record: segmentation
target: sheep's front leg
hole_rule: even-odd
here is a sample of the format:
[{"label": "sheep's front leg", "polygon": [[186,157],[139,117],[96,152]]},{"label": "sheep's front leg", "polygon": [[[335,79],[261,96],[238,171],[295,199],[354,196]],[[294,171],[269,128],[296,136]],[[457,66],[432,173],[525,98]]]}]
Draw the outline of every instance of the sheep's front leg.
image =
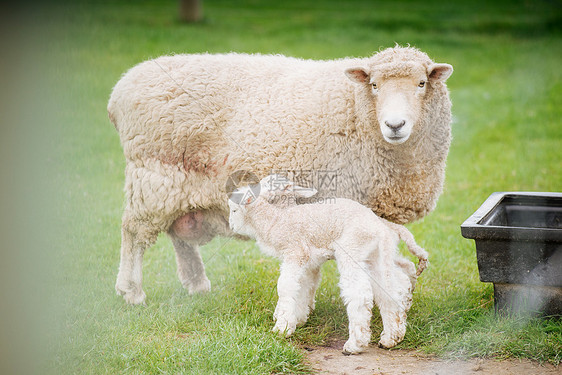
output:
[{"label": "sheep's front leg", "polygon": [[[278,301],[274,316],[276,323],[273,329],[274,332],[278,332],[288,336],[293,334],[299,321],[302,320],[302,311],[303,307],[299,297],[300,292],[303,287],[302,282],[306,277],[306,269],[303,267],[291,262],[285,262],[281,264],[280,272],[280,276],[278,280]],[[307,310],[309,306],[304,306]]]}]

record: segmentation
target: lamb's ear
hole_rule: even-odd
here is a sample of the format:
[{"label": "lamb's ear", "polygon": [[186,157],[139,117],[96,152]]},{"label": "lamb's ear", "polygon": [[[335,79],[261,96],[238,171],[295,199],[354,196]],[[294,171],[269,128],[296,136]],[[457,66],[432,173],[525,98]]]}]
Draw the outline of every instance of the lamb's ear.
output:
[{"label": "lamb's ear", "polygon": [[279,191],[285,192],[294,191],[295,186],[292,182],[288,182],[281,186],[280,187]]},{"label": "lamb's ear", "polygon": [[245,197],[242,203],[244,206],[248,205],[254,202],[256,198],[252,195],[249,195]]},{"label": "lamb's ear", "polygon": [[363,84],[365,84],[369,82],[369,75],[365,69],[360,67],[355,67],[357,68],[350,68],[345,70],[345,73],[350,80],[356,83]]},{"label": "lamb's ear", "polygon": [[309,198],[317,194],[318,192],[316,189],[312,188],[306,188],[295,185],[294,184],[293,190],[295,195],[299,197],[305,198]]},{"label": "lamb's ear", "polygon": [[443,82],[447,80],[451,75],[453,73],[453,69],[452,65],[444,63],[437,63],[439,64],[434,64],[430,65],[428,69],[428,73],[429,79],[443,81]]},{"label": "lamb's ear", "polygon": [[264,191],[274,192],[276,190],[281,189],[286,189],[289,184],[292,188],[292,183],[287,177],[280,174],[271,174],[264,178],[260,181],[261,189]]}]

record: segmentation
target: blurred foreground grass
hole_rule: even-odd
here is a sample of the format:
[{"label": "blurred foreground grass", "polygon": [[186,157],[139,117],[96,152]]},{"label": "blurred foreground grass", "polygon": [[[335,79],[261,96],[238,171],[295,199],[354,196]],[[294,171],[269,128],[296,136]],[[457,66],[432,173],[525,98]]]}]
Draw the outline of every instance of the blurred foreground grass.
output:
[{"label": "blurred foreground grass", "polygon": [[[308,373],[301,345],[319,344],[348,335],[345,311],[338,292],[336,267],[331,263],[325,265],[315,313],[292,339],[282,339],[271,333],[278,263],[261,255],[253,243],[219,238],[204,247],[203,255],[214,290],[207,295],[189,296],[175,277],[175,259],[170,241],[164,236],[145,254],[144,285],[149,300],[146,307],[128,307],[113,291],[119,257],[124,161],[117,135],[106,115],[106,103],[112,87],[124,71],[142,60],[169,53],[218,52],[278,53],[307,58],[325,59],[367,55],[397,43],[419,47],[438,62],[450,62],[456,69],[448,84],[453,99],[454,139],[448,161],[446,187],[436,210],[424,220],[409,226],[420,244],[430,252],[431,267],[420,280],[409,317],[409,330],[401,346],[447,357],[489,356],[527,358],[558,364],[562,359],[562,323],[558,320],[494,318],[491,286],[479,281],[473,242],[461,238],[459,226],[494,190],[562,191],[562,72],[562,13],[559,2],[489,1],[452,2],[290,1],[281,2],[204,0],[205,21],[191,26],[178,22],[176,2],[130,1],[79,3],[55,3],[31,15],[42,20],[27,26],[38,35],[36,47],[45,60],[27,61],[36,51],[22,55],[28,66],[42,65],[40,100],[54,119],[52,127],[42,128],[39,121],[31,131],[53,151],[38,160],[52,192],[47,205],[51,231],[48,257],[55,273],[49,301],[49,371],[55,373],[209,373]],[[374,342],[382,327],[376,310],[373,319]]]}]

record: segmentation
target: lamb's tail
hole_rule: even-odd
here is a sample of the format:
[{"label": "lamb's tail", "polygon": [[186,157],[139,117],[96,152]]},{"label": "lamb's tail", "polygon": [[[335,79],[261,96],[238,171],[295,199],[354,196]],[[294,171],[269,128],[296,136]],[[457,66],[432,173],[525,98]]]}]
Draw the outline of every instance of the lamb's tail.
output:
[{"label": "lamb's tail", "polygon": [[402,225],[396,224],[387,220],[381,218],[382,221],[391,229],[399,235],[400,239],[405,242],[410,252],[414,255],[419,259],[416,276],[418,276],[427,268],[429,264],[428,259],[428,253],[421,247],[416,243],[414,238],[410,231],[406,227]]}]

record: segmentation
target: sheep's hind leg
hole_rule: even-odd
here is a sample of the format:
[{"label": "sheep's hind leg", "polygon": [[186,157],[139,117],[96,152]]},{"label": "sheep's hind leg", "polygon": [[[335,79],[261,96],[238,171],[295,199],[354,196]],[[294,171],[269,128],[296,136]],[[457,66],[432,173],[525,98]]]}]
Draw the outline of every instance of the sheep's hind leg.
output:
[{"label": "sheep's hind leg", "polygon": [[198,249],[198,245],[188,242],[172,234],[170,235],[175,249],[177,266],[177,275],[184,288],[191,294],[211,291],[211,284],[206,275],[204,265]]},{"label": "sheep's hind leg", "polygon": [[177,266],[177,275],[184,288],[191,294],[210,291],[211,284],[205,273],[205,268],[199,250],[199,244],[203,244],[213,238],[215,231],[208,217],[208,213],[201,211],[193,211],[183,215],[176,219],[169,229],[168,233],[173,243],[175,249]]},{"label": "sheep's hind leg", "polygon": [[158,232],[150,229],[148,225],[144,223],[123,218],[122,233],[121,256],[119,270],[115,287],[117,294],[122,295],[127,303],[132,304],[145,304],[146,295],[142,288],[142,262],[145,249],[155,242]]}]

